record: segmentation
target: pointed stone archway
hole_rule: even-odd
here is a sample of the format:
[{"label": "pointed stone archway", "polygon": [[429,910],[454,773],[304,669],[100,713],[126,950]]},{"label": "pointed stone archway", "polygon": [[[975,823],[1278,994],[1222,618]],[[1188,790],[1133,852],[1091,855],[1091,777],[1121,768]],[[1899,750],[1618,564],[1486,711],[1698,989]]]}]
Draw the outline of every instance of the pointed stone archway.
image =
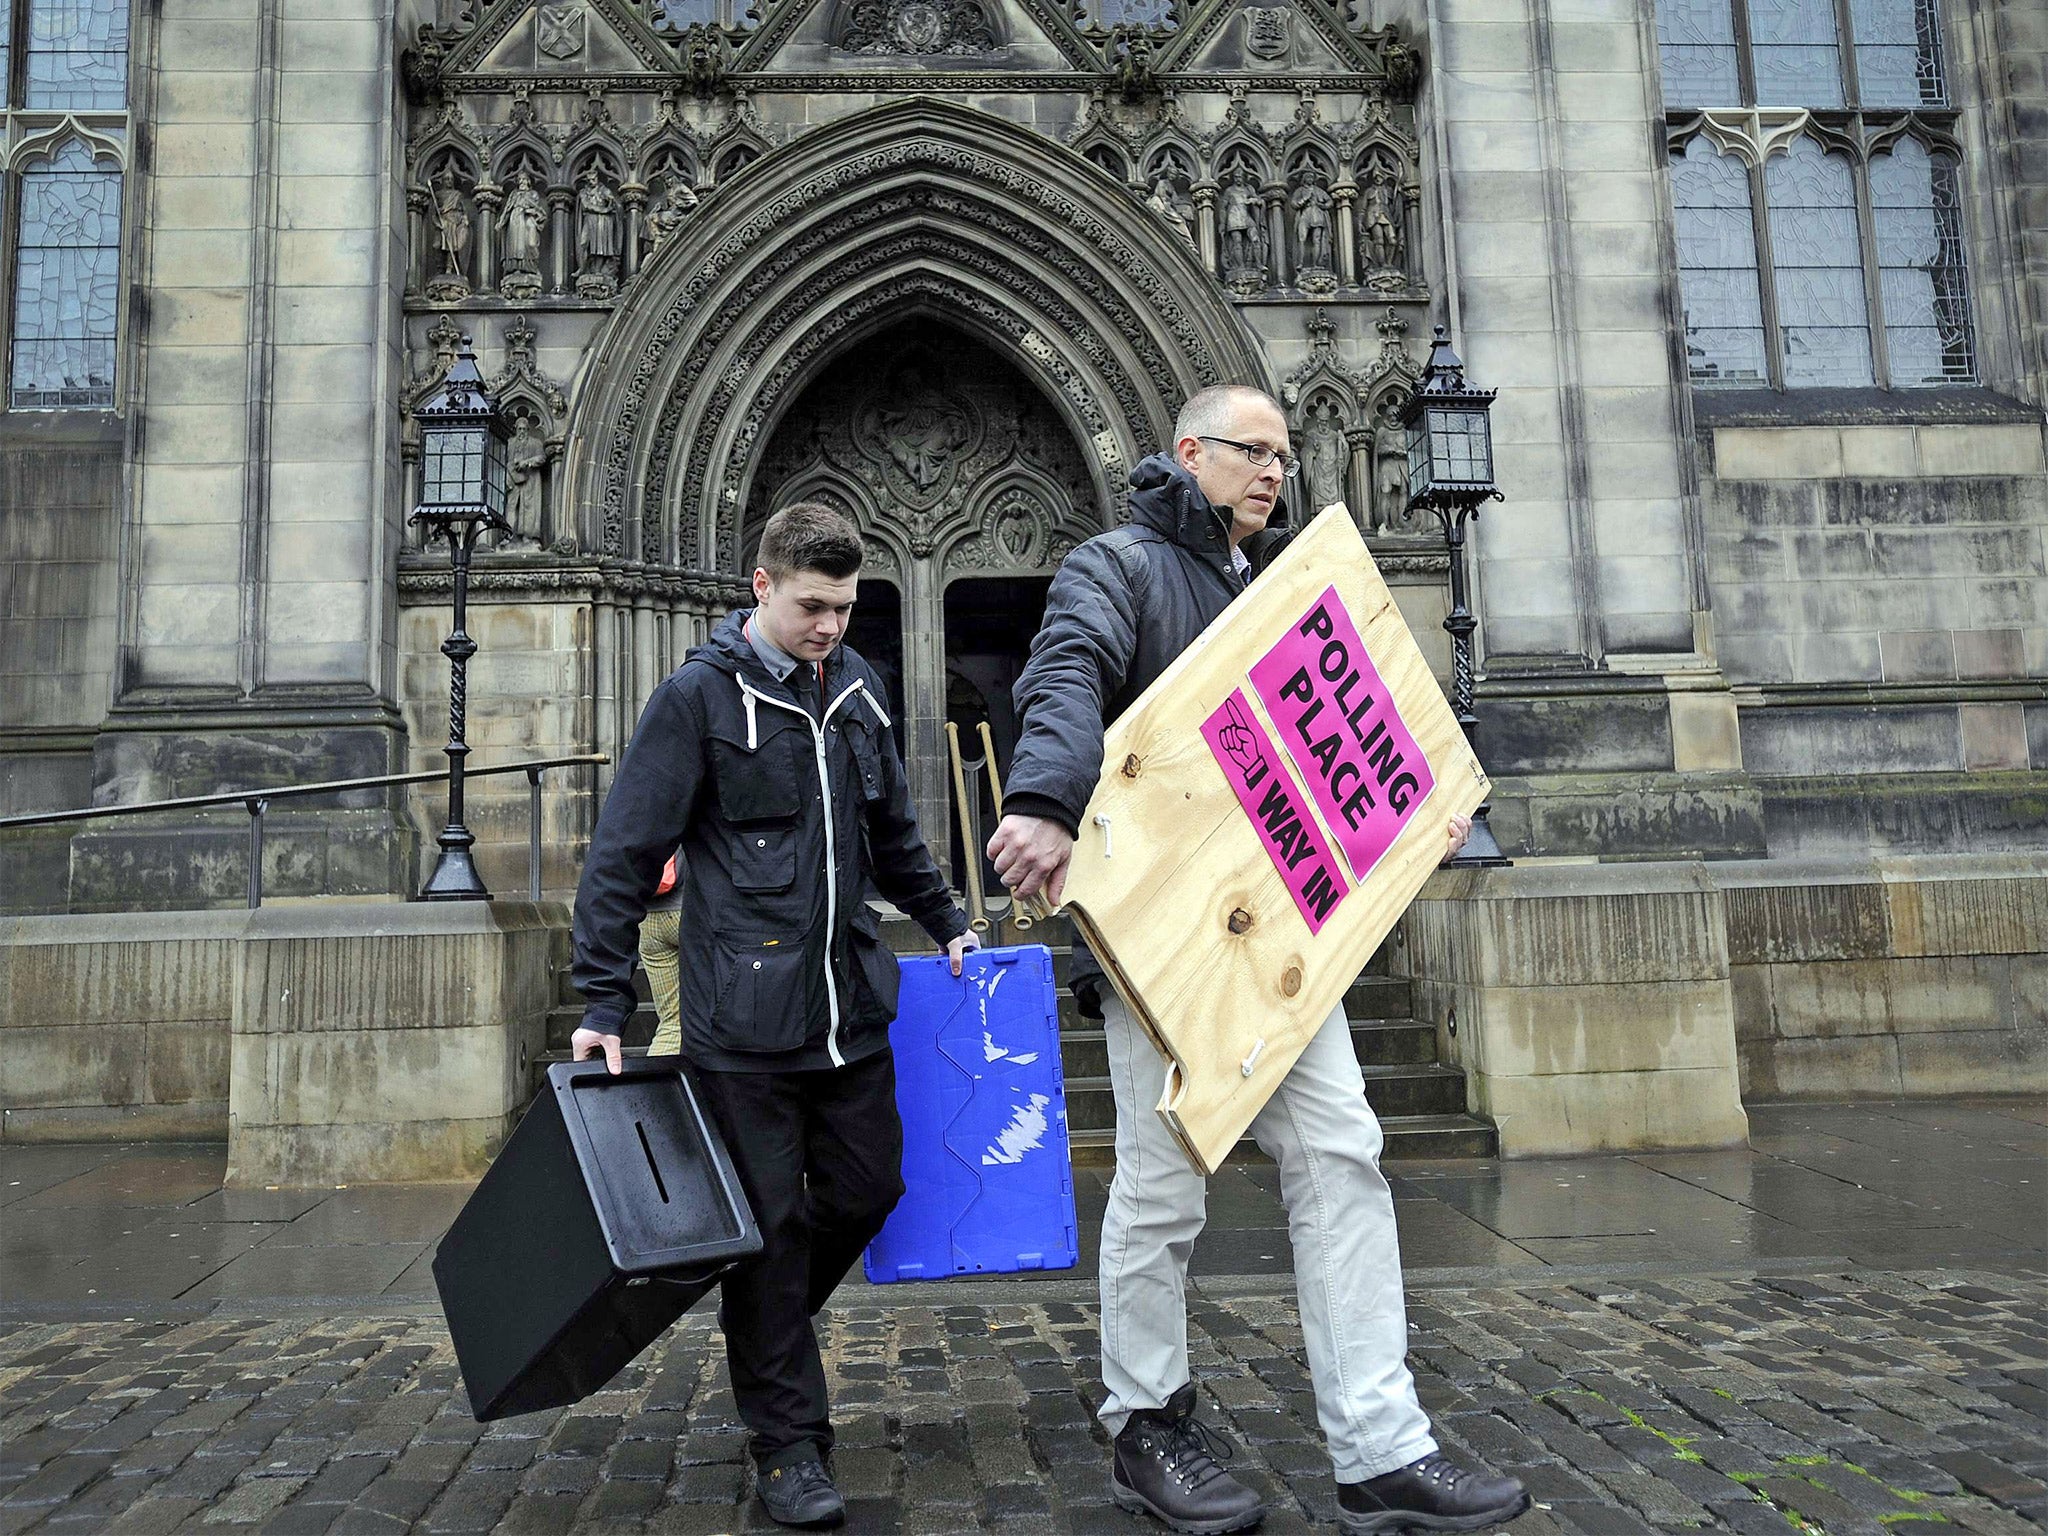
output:
[{"label": "pointed stone archway", "polygon": [[[1072,151],[993,115],[939,100],[910,100],[854,115],[767,155],[718,191],[651,259],[592,349],[568,441],[565,483],[572,487],[583,546],[606,560],[705,578],[737,576],[744,517],[762,455],[781,416],[835,357],[912,314],[979,340],[1015,366],[1057,411],[1085,456],[1099,520],[1115,521],[1129,466],[1164,442],[1180,403],[1197,388],[1226,381],[1275,387],[1262,348],[1183,238],[1141,209],[1124,186]],[[635,624],[599,620],[596,675],[614,680],[615,709],[600,708],[598,749],[617,750],[657,674]],[[670,660],[697,634],[678,631],[661,659]]]}]

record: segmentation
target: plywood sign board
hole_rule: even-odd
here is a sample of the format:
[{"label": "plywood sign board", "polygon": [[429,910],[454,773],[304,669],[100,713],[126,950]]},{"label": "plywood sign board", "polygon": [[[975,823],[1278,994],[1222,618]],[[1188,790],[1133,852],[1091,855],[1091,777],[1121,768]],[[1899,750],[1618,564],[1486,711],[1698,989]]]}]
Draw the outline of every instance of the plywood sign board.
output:
[{"label": "plywood sign board", "polygon": [[1200,1170],[1214,1173],[1442,858],[1451,817],[1470,814],[1486,797],[1487,781],[1347,511],[1326,508],[1270,568],[1170,666],[1106,734],[1104,770],[1075,849],[1062,900],[1124,1001],[1170,1061],[1159,1111]]}]

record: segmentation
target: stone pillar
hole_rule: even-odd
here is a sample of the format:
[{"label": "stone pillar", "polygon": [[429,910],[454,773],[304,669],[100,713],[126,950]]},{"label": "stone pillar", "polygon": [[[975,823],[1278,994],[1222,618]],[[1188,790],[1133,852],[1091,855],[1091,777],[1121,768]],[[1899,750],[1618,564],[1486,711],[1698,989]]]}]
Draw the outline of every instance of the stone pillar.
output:
[{"label": "stone pillar", "polygon": [[1294,270],[1294,254],[1289,243],[1290,236],[1287,213],[1287,188],[1284,181],[1269,182],[1262,190],[1267,207],[1269,251],[1269,286],[1286,288],[1291,282]]},{"label": "stone pillar", "polygon": [[1350,450],[1346,478],[1346,503],[1362,533],[1372,534],[1377,510],[1374,457],[1375,429],[1369,425],[1346,429],[1345,436]]},{"label": "stone pillar", "polygon": [[476,231],[476,291],[480,294],[494,294],[497,287],[498,214],[504,198],[503,189],[486,178],[477,183],[473,195],[477,208]]},{"label": "stone pillar", "polygon": [[[113,712],[94,746],[95,799],[132,800],[395,772],[404,765],[390,659],[396,648],[395,550],[404,534],[396,396],[405,362],[389,296],[410,261],[392,207],[390,115],[395,92],[389,18],[372,6],[342,17],[307,0],[167,0],[160,13],[155,161],[142,207],[152,235],[134,282],[153,299],[138,346],[143,395],[130,484],[127,580]],[[392,892],[410,885],[410,843],[381,796],[352,810],[275,808],[270,821],[275,893]],[[176,832],[111,821],[79,835],[74,900],[97,905],[148,897],[172,905],[216,877]],[[406,223],[416,225],[421,205],[409,192]]]},{"label": "stone pillar", "polygon": [[648,190],[643,184],[628,180],[619,188],[624,214],[624,225],[621,253],[621,286],[636,276],[639,269],[643,234],[643,216]]},{"label": "stone pillar", "polygon": [[1196,214],[1197,245],[1200,258],[1207,271],[1220,274],[1220,256],[1215,207],[1218,188],[1213,180],[1195,183],[1192,193]]},{"label": "stone pillar", "polygon": [[548,188],[548,198],[551,210],[552,282],[549,292],[558,296],[571,292],[574,262],[574,249],[572,224],[575,194],[573,187],[556,187]]},{"label": "stone pillar", "polygon": [[633,605],[634,691],[628,715],[635,723],[659,680],[659,653],[656,630],[653,593],[644,589],[635,596]]},{"label": "stone pillar", "polygon": [[1333,216],[1338,280],[1345,287],[1357,286],[1359,279],[1354,209],[1358,188],[1347,167],[1340,167],[1332,191],[1334,202]]},{"label": "stone pillar", "polygon": [[408,215],[408,263],[407,291],[416,294],[423,291],[427,275],[428,251],[428,211],[431,205],[430,193],[422,187],[411,187],[405,192]]},{"label": "stone pillar", "polygon": [[[1475,51],[1453,71],[1432,55],[1430,87],[1451,269],[1443,286],[1461,295],[1459,344],[1472,381],[1501,391],[1493,413],[1499,482],[1508,501],[1484,515],[1476,542],[1485,653],[1598,661],[1610,652],[1688,653],[1695,648],[1694,551],[1689,547],[1677,412],[1686,387],[1671,343],[1660,173],[1653,150],[1664,128],[1656,86],[1656,32],[1634,0],[1510,0],[1486,21],[1517,46]],[[1453,35],[1470,24],[1457,0],[1431,0]],[[1587,52],[1603,36],[1610,44],[1605,62]]]}]

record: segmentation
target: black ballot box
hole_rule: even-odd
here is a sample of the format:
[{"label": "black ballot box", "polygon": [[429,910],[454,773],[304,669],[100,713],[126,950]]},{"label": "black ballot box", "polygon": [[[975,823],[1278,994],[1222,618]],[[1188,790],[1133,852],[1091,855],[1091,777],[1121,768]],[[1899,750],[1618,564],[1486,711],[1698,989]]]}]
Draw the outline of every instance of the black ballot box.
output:
[{"label": "black ballot box", "polygon": [[596,1391],[715,1285],[729,1266],[762,1250],[761,1238],[727,1154],[673,1058],[628,1059],[622,1075],[611,1075],[602,1060],[551,1065],[543,1088],[439,1245],[432,1268],[474,1415],[484,1421],[574,1403]]}]

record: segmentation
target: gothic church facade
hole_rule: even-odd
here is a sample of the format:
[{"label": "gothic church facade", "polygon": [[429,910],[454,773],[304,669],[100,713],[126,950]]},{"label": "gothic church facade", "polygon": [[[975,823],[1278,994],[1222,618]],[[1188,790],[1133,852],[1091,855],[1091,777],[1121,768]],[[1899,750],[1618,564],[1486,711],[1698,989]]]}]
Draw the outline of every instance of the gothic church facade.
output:
[{"label": "gothic church facade", "polygon": [[[431,15],[378,0],[5,1],[6,408],[0,411],[0,814],[436,768],[447,722],[448,557],[411,533],[420,404],[467,342],[508,422],[511,532],[477,559],[468,730],[476,762],[622,749],[649,691],[744,593],[761,519],[797,496],[843,507],[869,544],[855,638],[892,679],[900,739],[928,828],[951,827],[944,724],[987,718],[1007,752],[1009,692],[1051,574],[1072,545],[1120,519],[1123,480],[1202,385],[1250,381],[1284,401],[1304,463],[1293,510],[1349,506],[1436,664],[1448,670],[1442,541],[1404,509],[1397,412],[1441,323],[1494,406],[1499,484],[1475,532],[1481,731],[1501,843],[1523,859],[1788,859],[2048,850],[2048,85],[2048,5],[1961,0],[442,0]],[[41,912],[240,902],[241,815],[8,834],[2,908]],[[403,895],[440,815],[432,787],[272,814],[273,893]],[[474,791],[481,860],[494,887],[525,885],[525,782]],[[603,772],[549,780],[544,884],[567,893]]]}]

